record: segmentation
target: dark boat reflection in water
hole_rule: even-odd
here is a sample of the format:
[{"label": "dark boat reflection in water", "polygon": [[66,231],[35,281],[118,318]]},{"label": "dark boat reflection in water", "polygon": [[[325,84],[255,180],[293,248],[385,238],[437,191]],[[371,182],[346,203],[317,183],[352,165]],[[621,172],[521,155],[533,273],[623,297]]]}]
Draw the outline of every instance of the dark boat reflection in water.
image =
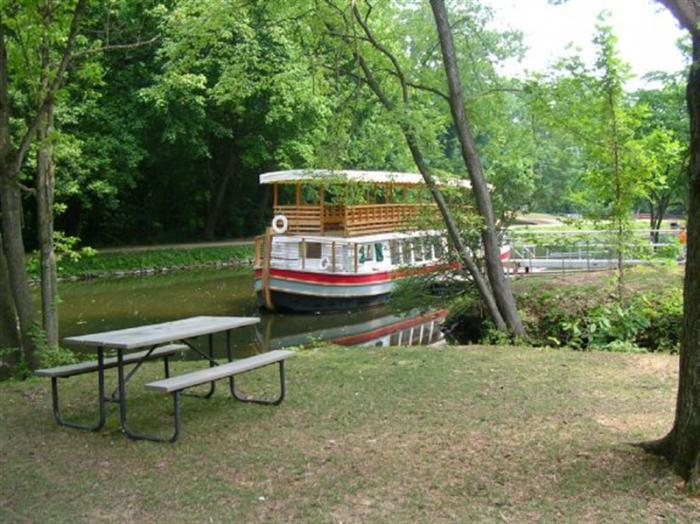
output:
[{"label": "dark boat reflection in water", "polygon": [[342,326],[271,339],[265,349],[275,349],[293,346],[302,346],[322,341],[345,346],[381,347],[394,346],[438,346],[446,344],[445,337],[442,328],[448,313],[446,309],[424,313],[413,311],[401,314],[390,314],[374,319]]}]

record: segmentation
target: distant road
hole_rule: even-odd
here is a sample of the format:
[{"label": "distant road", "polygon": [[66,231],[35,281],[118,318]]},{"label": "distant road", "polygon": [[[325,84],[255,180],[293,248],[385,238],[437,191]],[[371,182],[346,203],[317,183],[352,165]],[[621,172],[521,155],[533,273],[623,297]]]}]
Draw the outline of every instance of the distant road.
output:
[{"label": "distant road", "polygon": [[253,245],[253,239],[233,239],[231,240],[191,243],[168,244],[137,246],[128,246],[105,248],[97,248],[98,253],[144,252],[149,251],[164,250],[208,248],[227,247]]}]

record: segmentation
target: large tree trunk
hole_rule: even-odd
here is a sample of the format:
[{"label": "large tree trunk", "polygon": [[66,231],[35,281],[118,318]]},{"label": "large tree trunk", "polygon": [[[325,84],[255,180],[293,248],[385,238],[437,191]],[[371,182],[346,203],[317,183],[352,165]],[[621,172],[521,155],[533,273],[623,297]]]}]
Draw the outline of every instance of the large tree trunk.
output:
[{"label": "large tree trunk", "polygon": [[8,285],[20,327],[20,338],[24,357],[30,367],[37,364],[32,333],[34,326],[34,307],[26,269],[26,259],[22,236],[22,210],[20,189],[15,168],[15,156],[10,137],[10,108],[7,54],[3,22],[0,16],[0,210],[0,233],[3,238],[2,245],[9,283]]},{"label": "large tree trunk", "polygon": [[53,108],[51,107],[46,113],[38,131],[40,146],[37,163],[36,189],[37,211],[37,223],[41,265],[41,285],[42,325],[45,331],[49,348],[56,348],[58,344],[57,271],[53,237],[54,229],[54,217],[53,213],[54,199],[54,187],[55,181],[53,159],[53,149],[50,143],[53,124]]},{"label": "large tree trunk", "polygon": [[689,174],[690,182],[687,232],[688,236],[688,250],[686,266],[684,290],[684,325],[680,356],[679,382],[675,422],[670,434],[672,440],[671,451],[671,458],[675,470],[687,480],[700,473],[700,34],[697,30],[693,36],[693,60],[687,88],[687,97],[690,116],[691,138]]},{"label": "large tree trunk", "polygon": [[517,310],[515,299],[506,277],[500,257],[500,248],[488,186],[483,173],[475,144],[464,108],[464,101],[452,34],[443,0],[431,0],[431,5],[434,15],[443,55],[443,59],[450,95],[450,108],[460,144],[464,162],[468,170],[477,207],[484,221],[482,233],[486,268],[498,308],[510,331],[517,336],[523,335],[524,331]]},{"label": "large tree trunk", "polygon": [[26,266],[26,257],[22,237],[22,211],[20,187],[16,179],[8,179],[7,173],[3,171],[0,175],[0,206],[2,210],[2,226],[3,246],[7,264],[11,290],[20,325],[22,347],[27,364],[36,368],[37,362],[33,337],[33,332],[35,325],[35,317],[34,306]]},{"label": "large tree trunk", "polygon": [[688,236],[687,255],[684,288],[684,323],[680,354],[678,391],[674,425],[668,435],[659,441],[644,446],[651,451],[664,455],[670,460],[675,471],[688,481],[695,481],[700,473],[700,28],[700,4],[692,0],[661,0],[690,32],[692,36],[693,62],[690,70],[687,88],[687,100],[690,119],[690,132],[689,195],[687,232]]},{"label": "large tree trunk", "polygon": [[[2,237],[0,234],[0,349],[19,348],[19,339],[17,327],[17,319],[14,304],[10,290],[10,283],[5,258],[2,249]],[[5,378],[9,376],[16,363],[16,354],[6,353],[1,358],[4,365],[0,369],[0,378]]]},{"label": "large tree trunk", "polygon": [[227,189],[236,172],[236,163],[237,157],[235,145],[231,142],[227,161],[223,175],[215,186],[215,190],[212,196],[204,234],[207,240],[213,240],[216,232],[216,227],[219,222],[221,216],[222,206]]},{"label": "large tree trunk", "polygon": [[36,179],[37,224],[41,266],[40,277],[41,284],[42,326],[45,332],[48,348],[58,348],[57,270],[54,246],[54,192],[55,178],[53,158],[53,147],[51,143],[54,121],[54,105],[52,95],[49,91],[50,79],[49,35],[53,6],[51,0],[45,0],[43,21],[44,27],[43,42],[41,50],[42,68],[42,83],[41,98],[37,102],[37,108],[46,103],[46,110],[40,118],[37,134],[39,145]]},{"label": "large tree trunk", "polygon": [[2,245],[9,283],[9,289],[20,326],[21,344],[25,359],[30,367],[37,364],[32,333],[35,319],[33,302],[26,267],[26,259],[22,236],[22,213],[21,192],[17,177],[14,173],[9,121],[10,113],[9,88],[4,29],[0,18],[0,210],[0,229],[3,240]]}]

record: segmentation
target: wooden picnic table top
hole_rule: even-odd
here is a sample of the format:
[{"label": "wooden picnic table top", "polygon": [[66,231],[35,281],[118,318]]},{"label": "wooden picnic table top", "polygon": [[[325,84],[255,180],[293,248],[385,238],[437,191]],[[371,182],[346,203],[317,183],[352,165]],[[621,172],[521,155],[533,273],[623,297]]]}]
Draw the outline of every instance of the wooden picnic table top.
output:
[{"label": "wooden picnic table top", "polygon": [[261,320],[257,317],[197,316],[174,321],[79,336],[68,337],[64,339],[64,343],[70,345],[99,347],[117,349],[134,349],[211,334],[256,324]]}]

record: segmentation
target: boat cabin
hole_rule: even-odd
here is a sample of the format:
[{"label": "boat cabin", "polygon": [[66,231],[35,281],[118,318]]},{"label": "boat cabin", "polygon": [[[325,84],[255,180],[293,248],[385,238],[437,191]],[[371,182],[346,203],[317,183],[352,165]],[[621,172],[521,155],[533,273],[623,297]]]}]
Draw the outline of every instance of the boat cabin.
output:
[{"label": "boat cabin", "polygon": [[[274,215],[286,218],[285,232],[292,234],[328,235],[346,237],[404,231],[417,228],[417,219],[427,213],[434,213],[435,206],[420,174],[367,171],[295,170],[262,174],[259,183],[272,185]],[[470,187],[466,180],[449,184]]]}]

